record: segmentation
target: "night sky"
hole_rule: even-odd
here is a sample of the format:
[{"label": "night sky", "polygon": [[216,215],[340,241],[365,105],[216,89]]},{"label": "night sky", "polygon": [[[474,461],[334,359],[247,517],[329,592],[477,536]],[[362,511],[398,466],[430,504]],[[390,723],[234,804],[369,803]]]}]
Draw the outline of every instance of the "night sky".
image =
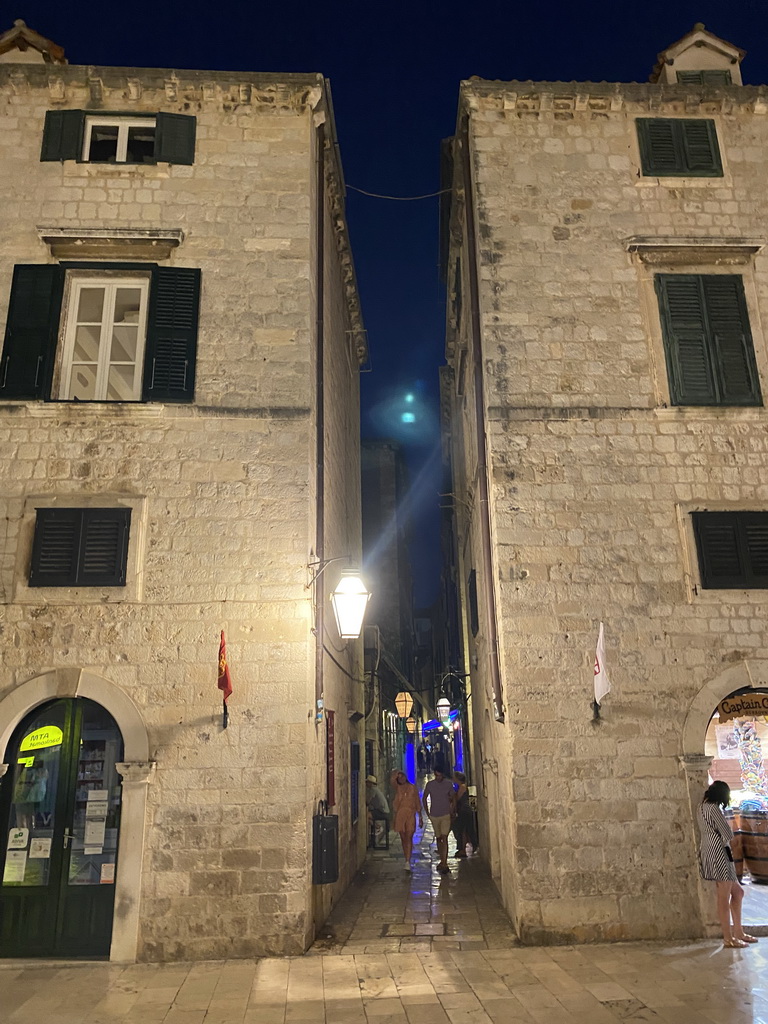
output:
[{"label": "night sky", "polygon": [[[415,196],[439,190],[439,141],[453,133],[459,81],[472,76],[505,80],[647,81],[658,52],[702,21],[715,34],[749,51],[742,68],[745,85],[768,82],[768,5],[765,0],[737,0],[728,4],[706,0],[646,0],[632,5],[616,0],[580,3],[453,2],[327,3],[298,1],[249,5],[238,0],[224,6],[167,0],[149,5],[16,0],[3,4],[0,32],[18,18],[64,47],[71,64],[283,72],[320,72],[330,79],[347,186],[389,196]],[[407,450],[413,485],[415,597],[422,605],[434,600],[439,569],[437,539],[439,441],[436,368],[443,363],[443,294],[438,272],[438,198],[401,202],[371,198],[349,189],[347,209],[370,350],[370,371],[362,376],[363,437],[396,437]]]}]

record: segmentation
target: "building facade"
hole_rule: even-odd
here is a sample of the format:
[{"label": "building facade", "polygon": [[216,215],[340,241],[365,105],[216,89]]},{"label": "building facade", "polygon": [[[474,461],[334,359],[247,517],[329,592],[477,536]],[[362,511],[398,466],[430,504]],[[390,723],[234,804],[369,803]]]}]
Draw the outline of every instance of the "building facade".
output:
[{"label": "building facade", "polygon": [[[768,90],[741,85],[741,50],[698,27],[663,52],[648,84],[467,81],[461,85],[457,132],[447,151],[451,201],[445,224],[452,447],[459,567],[474,717],[482,847],[522,939],[531,943],[700,936],[712,922],[710,895],[698,880],[695,813],[708,777],[705,734],[718,702],[735,691],[764,687],[768,679],[766,573],[768,425],[763,397],[768,389],[768,261],[768,198],[763,167],[768,150]],[[595,645],[603,621],[611,691],[595,719],[592,706]]]},{"label": "building facade", "polygon": [[[2,662],[0,669],[0,817],[9,834],[0,891],[0,951],[6,955],[107,955],[116,960],[170,960],[301,953],[357,869],[365,850],[365,811],[359,776],[363,727],[362,642],[339,640],[328,600],[343,556],[360,562],[361,536],[358,372],[365,341],[347,235],[328,83],[320,76],[69,66],[60,48],[18,23],[0,38],[0,170],[3,231],[0,240],[0,319],[5,335],[0,375],[3,535],[0,547]],[[222,630],[233,688],[225,730],[218,682]]]}]

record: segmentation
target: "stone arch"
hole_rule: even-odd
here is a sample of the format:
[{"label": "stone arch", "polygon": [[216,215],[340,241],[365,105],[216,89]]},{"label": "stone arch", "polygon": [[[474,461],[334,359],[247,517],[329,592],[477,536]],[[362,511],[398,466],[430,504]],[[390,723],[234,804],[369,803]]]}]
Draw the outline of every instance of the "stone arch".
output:
[{"label": "stone arch", "polygon": [[[89,670],[74,668],[62,668],[46,671],[22,683],[0,700],[0,758],[4,755],[13,732],[22,718],[39,705],[55,699],[88,698],[103,707],[114,719],[122,734],[124,745],[124,760],[116,766],[122,778],[122,805],[115,892],[115,908],[109,960],[119,962],[135,962],[138,952],[144,844],[147,806],[147,787],[154,775],[155,764],[149,760],[149,736],[140,712],[129,696],[113,682]],[[8,766],[0,764],[0,779]]]},{"label": "stone arch", "polygon": [[124,743],[124,757],[126,762],[146,762],[149,758],[149,740],[146,727],[136,706],[124,691],[107,679],[87,670],[66,668],[47,671],[24,682],[0,700],[0,757],[4,753],[13,731],[24,716],[36,707],[50,700],[77,697],[88,698],[101,705],[111,714],[121,731]]},{"label": "stone arch", "polygon": [[726,669],[710,680],[701,688],[689,707],[681,735],[682,748],[680,752],[681,756],[703,754],[706,730],[715,708],[718,703],[735,690],[757,686],[765,684],[752,681],[759,676],[768,678],[762,663],[750,663],[744,659]]}]

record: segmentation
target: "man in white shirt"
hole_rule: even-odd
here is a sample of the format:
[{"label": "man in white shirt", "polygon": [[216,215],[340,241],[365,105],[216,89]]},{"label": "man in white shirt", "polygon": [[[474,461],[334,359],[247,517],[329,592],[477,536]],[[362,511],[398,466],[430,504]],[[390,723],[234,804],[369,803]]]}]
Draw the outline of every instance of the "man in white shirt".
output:
[{"label": "man in white shirt", "polygon": [[441,769],[435,767],[434,778],[425,786],[422,799],[425,813],[429,816],[436,837],[437,847],[440,858],[437,869],[442,875],[450,871],[447,861],[448,855],[448,836],[450,832],[452,820],[455,815],[455,791],[452,782],[446,778]]}]

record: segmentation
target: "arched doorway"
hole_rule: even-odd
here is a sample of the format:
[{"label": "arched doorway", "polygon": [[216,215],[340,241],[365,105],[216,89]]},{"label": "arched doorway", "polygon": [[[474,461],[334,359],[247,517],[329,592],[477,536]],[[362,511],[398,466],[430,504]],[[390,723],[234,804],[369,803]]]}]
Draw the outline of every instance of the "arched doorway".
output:
[{"label": "arched doorway", "polygon": [[109,956],[111,943],[122,792],[121,781],[116,766],[123,758],[123,739],[117,723],[107,710],[93,700],[79,697],[50,700],[33,709],[17,725],[4,752],[8,771],[0,800],[0,826],[6,839],[0,855],[0,956]]}]

